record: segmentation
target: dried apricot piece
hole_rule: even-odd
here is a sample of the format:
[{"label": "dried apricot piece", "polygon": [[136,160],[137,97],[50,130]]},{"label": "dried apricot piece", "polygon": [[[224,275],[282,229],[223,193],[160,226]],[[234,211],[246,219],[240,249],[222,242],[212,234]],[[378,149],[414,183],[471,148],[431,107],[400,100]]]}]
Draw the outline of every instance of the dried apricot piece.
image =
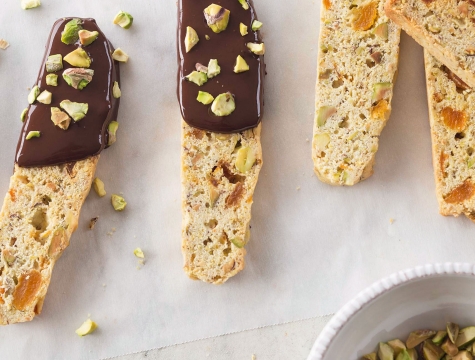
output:
[{"label": "dried apricot piece", "polygon": [[40,289],[42,282],[42,278],[40,272],[36,270],[31,270],[30,272],[21,274],[18,280],[18,283],[14,291],[13,296],[13,300],[12,305],[18,310],[22,311],[26,310],[29,305],[35,300],[36,296]]},{"label": "dried apricot piece", "polygon": [[440,154],[439,161],[440,170],[444,177],[448,176],[445,170],[446,168],[445,164],[448,158],[448,155],[442,151]]},{"label": "dried apricot piece", "polygon": [[449,129],[457,131],[463,131],[466,127],[468,118],[465,111],[461,111],[455,110],[450,107],[446,107],[441,111],[441,115],[444,123]]},{"label": "dried apricot piece", "polygon": [[390,112],[389,111],[389,103],[385,100],[380,100],[371,110],[371,117],[376,120],[387,120],[389,117]]},{"label": "dried apricot piece", "polygon": [[323,4],[326,10],[329,10],[331,8],[331,4],[330,0],[323,0]]},{"label": "dried apricot piece", "polygon": [[444,199],[446,203],[450,203],[453,204],[457,203],[461,203],[471,198],[475,195],[475,186],[470,180],[466,180],[465,182],[450,192]]},{"label": "dried apricot piece", "polygon": [[5,293],[5,289],[0,287],[0,304],[4,304],[4,300],[2,296],[1,295]]},{"label": "dried apricot piece", "polygon": [[352,26],[354,30],[364,31],[370,29],[373,25],[376,20],[377,16],[377,2],[370,2],[370,3],[362,5],[358,7],[353,10],[353,15]]}]

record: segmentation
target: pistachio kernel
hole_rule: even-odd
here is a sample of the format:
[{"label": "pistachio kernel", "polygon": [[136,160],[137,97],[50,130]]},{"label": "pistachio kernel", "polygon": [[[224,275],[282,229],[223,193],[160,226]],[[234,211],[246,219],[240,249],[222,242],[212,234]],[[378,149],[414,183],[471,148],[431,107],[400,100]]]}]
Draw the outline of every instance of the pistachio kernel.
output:
[{"label": "pistachio kernel", "polygon": [[63,72],[63,77],[67,84],[71,86],[75,89],[82,90],[93,80],[94,70],[81,68],[69,68]]},{"label": "pistachio kernel", "polygon": [[46,77],[46,84],[49,86],[58,86],[58,75],[54,74],[48,74]]},{"label": "pistachio kernel", "polygon": [[199,37],[196,31],[192,27],[188,26],[187,25],[187,29],[185,39],[185,48],[187,54],[199,41]]},{"label": "pistachio kernel", "polygon": [[39,95],[38,96],[36,100],[41,103],[44,104],[51,104],[52,98],[52,93],[46,90],[45,90]]},{"label": "pistachio kernel", "polygon": [[220,6],[221,5],[212,4],[205,9],[204,10],[204,15],[208,25],[214,33],[219,33],[223,31],[227,28],[229,21],[230,11]]},{"label": "pistachio kernel", "polygon": [[51,107],[51,119],[54,124],[64,130],[68,130],[71,120],[69,116],[59,108],[55,107]]},{"label": "pistachio kernel", "polygon": [[117,81],[114,82],[112,93],[113,91],[113,97],[117,99],[121,97],[121,91],[119,85]]},{"label": "pistachio kernel", "polygon": [[33,138],[39,138],[41,135],[40,131],[31,131],[27,134],[26,139],[27,140],[29,140]]},{"label": "pistachio kernel", "polygon": [[191,82],[197,84],[195,85],[201,86],[207,82],[208,80],[207,74],[197,71],[193,71],[193,72],[186,76],[185,77],[187,80]]},{"label": "pistachio kernel", "polygon": [[255,31],[260,30],[262,28],[263,24],[262,22],[255,20],[254,20],[251,26],[252,30]]},{"label": "pistachio kernel", "polygon": [[205,105],[208,105],[212,103],[214,99],[214,98],[210,93],[206,92],[198,91],[197,101]]},{"label": "pistachio kernel", "polygon": [[64,61],[68,62],[71,65],[75,67],[85,68],[89,68],[92,62],[90,58],[86,52],[81,48],[78,48],[68,54],[64,57]]},{"label": "pistachio kernel", "polygon": [[207,67],[200,63],[196,63],[195,66],[196,70],[203,73],[207,74],[208,72],[208,67]]},{"label": "pistachio kernel", "polygon": [[67,112],[72,119],[76,122],[84,118],[86,115],[88,111],[88,104],[86,103],[80,103],[72,102],[69,100],[64,100],[60,103],[60,107]]},{"label": "pistachio kernel", "polygon": [[242,36],[244,36],[248,34],[248,26],[244,25],[246,24],[240,23],[240,32]]},{"label": "pistachio kernel", "polygon": [[40,6],[41,4],[40,0],[21,0],[21,7],[23,10],[27,10],[35,8]]},{"label": "pistachio kernel", "polygon": [[375,103],[381,100],[386,98],[390,95],[392,88],[393,84],[389,82],[386,82],[382,83],[377,83],[373,85],[372,102],[373,103]]},{"label": "pistachio kernel", "polygon": [[248,10],[249,9],[249,5],[246,0],[238,0],[239,2],[242,6],[244,10]]},{"label": "pistachio kernel", "polygon": [[209,62],[208,66],[208,70],[207,75],[209,79],[213,78],[220,74],[221,68],[218,63],[217,59],[211,59]]},{"label": "pistachio kernel", "polygon": [[210,36],[209,35],[205,35],[205,39],[208,40],[210,40]]},{"label": "pistachio kernel", "polygon": [[118,48],[113,52],[112,57],[113,59],[117,61],[127,63],[129,59],[129,57],[122,49]]},{"label": "pistachio kernel", "polygon": [[134,249],[134,255],[139,258],[144,259],[145,256],[144,255],[143,250],[142,252],[141,248],[138,248]]},{"label": "pistachio kernel", "polygon": [[332,106],[323,106],[319,108],[317,116],[317,126],[320,127],[325,125],[328,118],[329,118],[338,111],[337,110],[336,108]]},{"label": "pistachio kernel", "polygon": [[249,70],[249,66],[242,56],[240,55],[239,55],[236,60],[236,63],[234,68],[234,72],[237,73],[241,73]]},{"label": "pistachio kernel", "polygon": [[104,197],[106,194],[104,182],[100,179],[99,178],[95,178],[93,181],[93,187],[96,193],[99,197]]},{"label": "pistachio kernel", "polygon": [[108,135],[109,137],[108,142],[108,146],[110,146],[116,142],[117,138],[117,132],[119,125],[120,124],[116,121],[111,121],[109,125],[108,126]]},{"label": "pistachio kernel", "polygon": [[98,38],[99,34],[99,32],[97,31],[92,31],[92,32],[83,29],[78,32],[79,38],[81,45],[86,46],[90,45],[91,44]]},{"label": "pistachio kernel", "polygon": [[58,54],[54,55],[49,55],[45,64],[47,73],[48,72],[55,72],[63,69],[62,55]]},{"label": "pistachio kernel", "polygon": [[246,245],[245,241],[239,238],[233,238],[229,240],[236,246],[236,247],[241,249],[242,248]]},{"label": "pistachio kernel", "polygon": [[242,173],[247,173],[254,165],[256,161],[256,158],[255,153],[252,148],[246,147],[242,147],[237,151],[235,165],[238,170]]},{"label": "pistachio kernel", "polygon": [[82,27],[82,23],[80,19],[73,19],[67,23],[62,33],[61,40],[65,44],[69,45],[73,44],[79,40],[79,31],[83,29]]},{"label": "pistachio kernel", "polygon": [[94,332],[97,327],[97,324],[93,321],[90,319],[88,319],[75,331],[77,335],[82,336],[80,337],[85,336]]},{"label": "pistachio kernel", "polygon": [[211,111],[217,116],[227,116],[231,114],[235,109],[235,101],[233,95],[229,92],[218,95],[213,102],[211,107]]},{"label": "pistachio kernel", "polygon": [[28,96],[28,102],[29,104],[33,104],[36,100],[38,96],[40,93],[40,89],[36,84],[31,90]]},{"label": "pistachio kernel", "polygon": [[120,11],[115,17],[113,20],[113,23],[118,25],[125,29],[129,29],[132,26],[133,22],[133,16],[126,12],[122,11]]},{"label": "pistachio kernel", "polygon": [[250,51],[257,55],[264,55],[265,53],[265,47],[264,43],[256,44],[258,43],[247,43],[246,45]]},{"label": "pistachio kernel", "polygon": [[119,211],[123,211],[125,208],[127,204],[127,203],[123,197],[119,195],[115,194],[114,193],[111,197],[111,202],[114,209],[114,210]]},{"label": "pistachio kernel", "polygon": [[25,121],[28,110],[28,108],[25,108],[22,112],[20,118],[23,123]]}]

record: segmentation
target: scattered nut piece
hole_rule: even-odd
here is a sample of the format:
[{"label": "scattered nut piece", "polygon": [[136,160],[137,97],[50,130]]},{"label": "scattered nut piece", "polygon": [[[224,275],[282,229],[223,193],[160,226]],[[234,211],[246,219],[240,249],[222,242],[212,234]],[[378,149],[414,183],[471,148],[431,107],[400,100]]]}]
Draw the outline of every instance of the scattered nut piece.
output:
[{"label": "scattered nut piece", "polygon": [[436,34],[440,33],[441,29],[440,27],[429,24],[428,23],[427,28],[428,30],[433,33]]},{"label": "scattered nut piece", "polygon": [[258,43],[247,43],[247,45],[246,45],[250,51],[257,55],[264,55],[265,53],[265,47],[264,43],[256,44]]},{"label": "scattered nut piece", "polygon": [[249,9],[249,5],[246,0],[238,0],[239,2],[242,6],[244,10],[248,10]]},{"label": "scattered nut piece", "polygon": [[119,125],[120,124],[116,121],[111,121],[109,125],[108,126],[108,136],[109,134],[108,146],[110,146],[116,142],[116,135]]},{"label": "scattered nut piece", "polygon": [[314,140],[313,143],[316,150],[320,152],[325,151],[325,150],[327,146],[330,142],[330,138],[329,134],[325,133],[321,134],[317,134],[314,136]]},{"label": "scattered nut piece", "polygon": [[78,41],[79,37],[79,31],[82,30],[82,23],[80,19],[72,19],[72,20],[68,22],[65,26],[64,30],[62,33],[61,40],[63,43],[67,45],[71,45]]},{"label": "scattered nut piece", "polygon": [[36,84],[31,90],[28,96],[28,102],[29,104],[33,104],[36,100],[38,96],[40,93],[40,89]]},{"label": "scattered nut piece", "polygon": [[208,68],[207,77],[210,79],[215,77],[220,74],[221,68],[218,63],[217,59],[212,59],[209,61]]},{"label": "scattered nut piece", "polygon": [[196,70],[203,73],[207,74],[208,72],[208,67],[207,67],[200,63],[196,63],[195,66]]},{"label": "scattered nut piece", "polygon": [[78,48],[68,54],[64,57],[64,61],[68,62],[71,65],[75,67],[85,68],[89,68],[92,62],[90,58],[86,52],[81,48]]},{"label": "scattered nut piece", "polygon": [[129,57],[122,49],[118,48],[113,52],[112,57],[113,59],[117,61],[127,63],[129,59]]},{"label": "scattered nut piece", "polygon": [[0,38],[0,49],[4,50],[6,49],[11,45],[5,40]]},{"label": "scattered nut piece", "polygon": [[257,31],[261,29],[263,25],[263,23],[257,20],[254,20],[251,26],[251,27],[253,31]]},{"label": "scattered nut piece", "polygon": [[51,104],[52,98],[52,93],[46,90],[45,90],[39,95],[38,96],[36,100],[41,103],[44,104]]},{"label": "scattered nut piece", "polygon": [[383,83],[377,83],[373,85],[372,102],[373,104],[383,99],[387,98],[390,94],[392,90],[393,85],[389,82],[385,82]]},{"label": "scattered nut piece", "polygon": [[237,73],[241,73],[249,70],[249,66],[242,56],[240,55],[238,55],[234,69],[234,72]]},{"label": "scattered nut piece", "polygon": [[63,72],[63,77],[67,84],[71,86],[75,89],[81,90],[85,88],[92,80],[94,75],[94,70],[89,69],[77,68],[69,68]]},{"label": "scattered nut piece", "polygon": [[113,20],[113,23],[118,25],[125,29],[128,29],[132,26],[133,22],[133,16],[126,12],[120,11],[115,17]]},{"label": "scattered nut piece", "polygon": [[97,31],[92,31],[92,32],[83,29],[78,32],[79,38],[81,45],[86,46],[90,45],[92,43],[96,40],[99,35],[99,32]]},{"label": "scattered nut piece", "polygon": [[475,54],[475,49],[474,47],[470,47],[470,48],[465,49],[465,55],[470,56],[474,56]]},{"label": "scattered nut piece", "polygon": [[235,167],[242,173],[247,173],[254,165],[256,161],[256,157],[255,153],[252,148],[246,147],[241,147],[237,152],[236,156]]},{"label": "scattered nut piece", "polygon": [[144,259],[144,254],[142,250],[140,249],[142,248],[136,248],[134,251],[134,255],[139,258]]},{"label": "scattered nut piece", "polygon": [[244,36],[248,34],[248,26],[244,25],[246,24],[240,23],[240,32],[242,36]]},{"label": "scattered nut piece", "polygon": [[213,102],[211,107],[211,111],[217,116],[227,116],[231,114],[235,109],[235,103],[233,95],[231,93],[227,92],[219,95],[215,98]]},{"label": "scattered nut piece", "polygon": [[100,217],[95,217],[91,219],[89,225],[89,229],[93,230],[99,218]]},{"label": "scattered nut piece", "polygon": [[380,24],[374,29],[373,34],[377,36],[381,39],[384,40],[388,40],[389,31],[388,28],[388,23],[385,22]]},{"label": "scattered nut piece", "polygon": [[45,64],[46,70],[49,73],[58,71],[63,69],[62,55],[60,54],[54,54],[56,55],[49,55]]},{"label": "scattered nut piece", "polygon": [[199,37],[196,31],[192,27],[188,26],[187,25],[187,29],[185,39],[185,48],[187,54],[199,41]]},{"label": "scattered nut piece", "polygon": [[201,86],[207,82],[208,80],[207,74],[197,71],[193,71],[193,72],[186,76],[185,77],[187,80],[199,86]]},{"label": "scattered nut piece", "polygon": [[205,9],[204,10],[204,15],[208,25],[214,33],[219,33],[223,31],[227,28],[229,21],[230,15],[230,11],[220,6],[221,5],[212,4]]},{"label": "scattered nut piece", "polygon": [[238,248],[243,248],[246,244],[247,243],[243,240],[239,238],[233,238],[229,240]]},{"label": "scattered nut piece", "polygon": [[46,77],[46,84],[49,86],[58,86],[58,75],[54,74],[48,74]]},{"label": "scattered nut piece", "polygon": [[60,103],[60,107],[67,112],[72,119],[76,122],[84,118],[86,115],[88,111],[88,104],[86,103],[80,103],[72,102],[69,100],[64,100]]},{"label": "scattered nut piece", "polygon": [[27,140],[29,140],[36,137],[37,138],[39,138],[41,135],[40,131],[31,131],[27,134],[26,139]]},{"label": "scattered nut piece", "polygon": [[90,319],[88,319],[75,331],[77,335],[82,336],[80,337],[90,334],[96,330],[97,326],[97,324],[93,321]]},{"label": "scattered nut piece", "polygon": [[210,93],[199,91],[198,94],[197,101],[205,105],[208,105],[212,103],[214,99],[214,98]]},{"label": "scattered nut piece", "polygon": [[21,0],[21,6],[23,10],[26,10],[35,8],[40,6],[41,4],[40,0]]},{"label": "scattered nut piece", "polygon": [[111,202],[114,209],[114,210],[119,211],[123,211],[125,208],[127,204],[127,203],[123,197],[119,195],[115,194],[114,193],[111,197]]},{"label": "scattered nut piece", "polygon": [[208,40],[210,40],[210,36],[209,35],[205,35],[205,39]]},{"label": "scattered nut piece", "polygon": [[68,130],[71,120],[67,113],[66,113],[62,111],[58,108],[56,107],[52,107],[51,110],[51,119],[54,124],[64,130]]},{"label": "scattered nut piece", "polygon": [[22,112],[20,118],[23,123],[25,121],[28,110],[28,108],[25,108]]},{"label": "scattered nut piece", "polygon": [[317,118],[317,126],[320,127],[325,125],[328,118],[329,118],[337,112],[336,108],[332,106],[323,106],[319,108]]},{"label": "scattered nut piece", "polygon": [[117,81],[115,81],[113,87],[113,97],[117,99],[121,97],[121,91],[119,85]]},{"label": "scattered nut piece", "polygon": [[105,186],[102,180],[96,177],[93,181],[93,187],[96,193],[99,197],[103,197],[106,195]]}]

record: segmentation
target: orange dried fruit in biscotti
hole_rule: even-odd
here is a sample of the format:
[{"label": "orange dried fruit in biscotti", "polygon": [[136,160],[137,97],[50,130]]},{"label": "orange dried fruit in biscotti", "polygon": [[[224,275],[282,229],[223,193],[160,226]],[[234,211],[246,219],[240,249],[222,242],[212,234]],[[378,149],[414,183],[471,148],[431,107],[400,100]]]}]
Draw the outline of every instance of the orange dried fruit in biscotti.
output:
[{"label": "orange dried fruit in biscotti", "polygon": [[462,131],[466,128],[468,117],[465,111],[461,111],[455,110],[450,107],[446,107],[441,111],[441,115],[445,126],[452,130],[458,131]]},{"label": "orange dried fruit in biscotti", "polygon": [[326,10],[329,10],[331,8],[331,4],[330,0],[323,0],[323,4]]},{"label": "orange dried fruit in biscotti", "polygon": [[36,296],[40,289],[42,281],[42,278],[40,272],[36,270],[31,270],[30,272],[21,274],[18,280],[18,283],[14,291],[13,296],[13,300],[12,305],[18,310],[22,311],[26,310],[29,305],[36,299]]},{"label": "orange dried fruit in biscotti", "polygon": [[372,119],[377,120],[386,120],[388,119],[390,114],[389,107],[389,103],[385,100],[380,100],[371,110],[371,115]]},{"label": "orange dried fruit in biscotti", "polygon": [[370,29],[374,24],[376,20],[377,16],[377,2],[369,2],[371,3],[364,4],[354,9],[353,12],[352,28],[355,30],[362,31]]},{"label": "orange dried fruit in biscotti", "polygon": [[471,198],[472,198],[475,193],[475,186],[470,180],[466,180],[465,182],[450,192],[444,199],[446,203],[460,203]]},{"label": "orange dried fruit in biscotti", "polygon": [[446,171],[446,162],[448,158],[448,156],[445,152],[441,152],[440,154],[439,161],[440,170],[444,177],[448,176],[447,175]]}]

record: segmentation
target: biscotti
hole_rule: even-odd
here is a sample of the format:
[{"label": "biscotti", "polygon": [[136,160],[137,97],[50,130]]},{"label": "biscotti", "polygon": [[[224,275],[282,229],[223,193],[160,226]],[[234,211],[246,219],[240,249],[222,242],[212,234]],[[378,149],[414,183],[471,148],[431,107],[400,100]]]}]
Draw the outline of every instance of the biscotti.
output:
[{"label": "biscotti", "polygon": [[31,320],[35,315],[40,313],[55,263],[69,243],[69,239],[77,227],[81,207],[88,194],[95,172],[98,156],[86,160],[58,166],[23,168],[16,165],[0,216],[0,245],[1,249],[0,270],[2,287],[0,287],[0,324],[4,325]]},{"label": "biscotti", "polygon": [[471,1],[412,0],[388,0],[385,6],[387,16],[400,26],[432,55],[447,67],[471,87],[475,87],[475,44],[473,40],[475,33],[475,3]]},{"label": "biscotti", "polygon": [[437,196],[441,215],[447,215],[458,216],[462,213],[475,222],[475,145],[473,135],[475,131],[474,119],[475,113],[475,92],[446,66],[437,60],[426,50],[424,53],[427,83],[427,90],[432,140],[433,159]]},{"label": "biscotti", "polygon": [[[253,201],[253,195],[262,165],[262,153],[260,139],[261,126],[236,134],[221,134],[208,132],[196,129],[182,122],[182,137],[183,235],[182,247],[185,260],[185,272],[192,278],[220,285],[244,268],[245,244],[249,241],[250,233],[251,208]],[[244,163],[244,169],[241,164],[243,155],[247,159]]]},{"label": "biscotti", "polygon": [[321,18],[316,93],[316,112],[312,150],[315,172],[321,181],[334,185],[353,185],[372,175],[375,154],[378,149],[379,136],[391,114],[391,102],[398,63],[400,31],[384,14],[382,1],[358,1],[349,3],[341,0],[323,0],[321,11]]}]

